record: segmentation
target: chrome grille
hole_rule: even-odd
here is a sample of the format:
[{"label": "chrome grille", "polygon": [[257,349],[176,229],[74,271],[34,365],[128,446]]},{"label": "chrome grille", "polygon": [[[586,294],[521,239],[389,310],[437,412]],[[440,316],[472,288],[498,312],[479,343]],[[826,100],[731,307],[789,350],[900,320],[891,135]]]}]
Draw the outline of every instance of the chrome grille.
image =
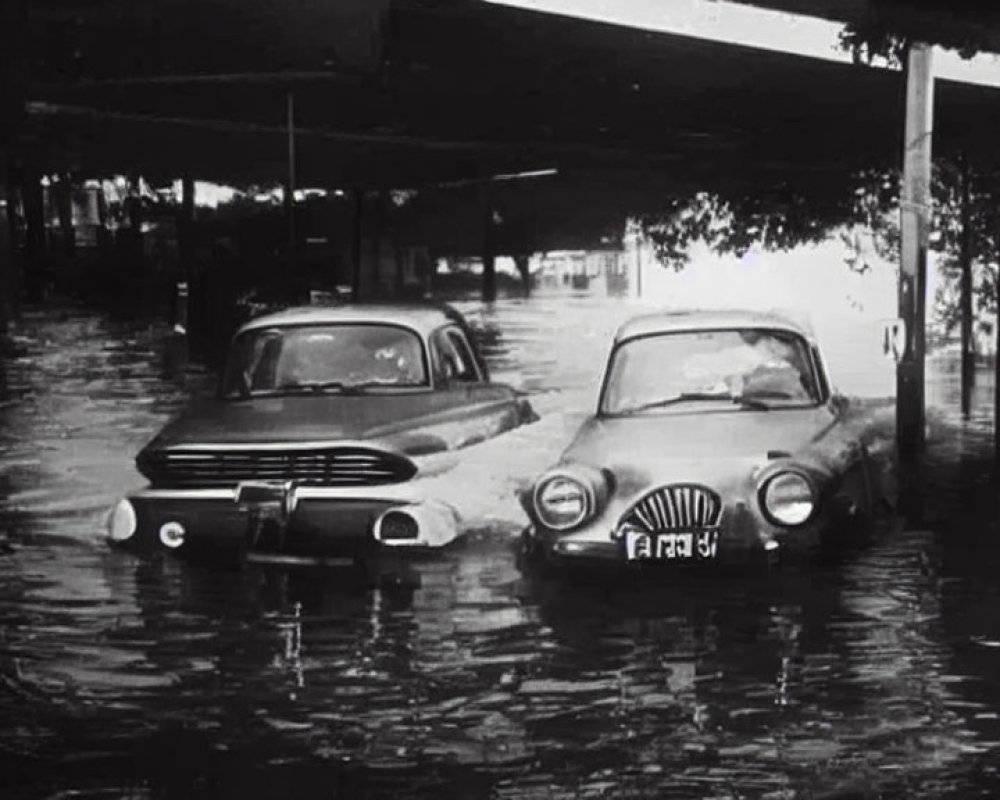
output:
[{"label": "chrome grille", "polygon": [[240,482],[253,480],[292,481],[305,486],[368,486],[401,482],[413,477],[417,468],[408,458],[379,450],[361,448],[327,447],[321,448],[278,450],[274,449],[207,450],[176,448],[143,454],[138,461],[139,470],[156,486],[168,488],[214,488],[234,486]]},{"label": "chrome grille", "polygon": [[623,517],[618,529],[633,528],[651,533],[678,530],[687,530],[716,527],[721,521],[723,507],[719,496],[709,488],[693,484],[677,484],[659,488],[649,493],[634,505]]}]

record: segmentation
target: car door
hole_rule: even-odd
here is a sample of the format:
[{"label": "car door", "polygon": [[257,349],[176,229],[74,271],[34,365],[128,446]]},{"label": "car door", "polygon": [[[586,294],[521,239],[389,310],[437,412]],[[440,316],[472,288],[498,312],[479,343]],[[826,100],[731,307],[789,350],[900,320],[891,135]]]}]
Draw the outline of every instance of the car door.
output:
[{"label": "car door", "polygon": [[488,383],[481,369],[471,343],[458,325],[447,325],[435,331],[430,338],[431,361],[436,391],[460,396],[461,400],[448,422],[455,435],[447,437],[454,442],[453,447],[462,447],[489,439],[524,422],[522,411],[515,393],[509,386]]}]

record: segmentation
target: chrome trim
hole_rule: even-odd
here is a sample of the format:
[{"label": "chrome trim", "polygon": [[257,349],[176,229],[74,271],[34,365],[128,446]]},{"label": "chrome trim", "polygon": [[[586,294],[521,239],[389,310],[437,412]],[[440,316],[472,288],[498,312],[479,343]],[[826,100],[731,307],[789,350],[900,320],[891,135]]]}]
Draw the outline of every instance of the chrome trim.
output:
[{"label": "chrome trim", "polygon": [[[294,493],[297,500],[368,500],[401,503],[419,502],[423,496],[412,486],[404,483],[384,486],[334,487],[296,487]],[[216,500],[235,501],[236,492],[235,488],[194,489],[167,489],[145,488],[129,494],[129,499],[148,500]]]},{"label": "chrome trim", "polygon": [[293,480],[302,484],[320,488],[385,485],[404,482],[413,478],[419,470],[417,463],[409,457],[373,442],[342,442],[316,445],[312,442],[282,443],[244,443],[218,447],[210,443],[169,446],[142,454],[140,467],[151,482],[170,489],[227,488],[235,482]]},{"label": "chrome trim", "polygon": [[[595,492],[588,482],[573,474],[571,470],[556,469],[542,476],[536,483],[532,492],[532,503],[535,513],[544,526],[554,531],[565,532],[572,530],[593,516],[596,505]],[[584,493],[585,503],[580,515],[577,519],[568,524],[556,526],[547,521],[542,513],[539,499],[542,489],[550,483],[560,479],[570,481],[580,486]]]},{"label": "chrome trim", "polygon": [[[413,503],[403,507],[399,506],[387,509],[375,520],[372,530],[373,539],[382,547],[391,550],[413,548],[439,548],[449,544],[461,535],[459,516],[453,507],[441,501],[431,500],[423,503]],[[381,525],[385,516],[394,512],[402,512],[411,516],[418,525],[418,536],[410,539],[383,539],[381,535]]]},{"label": "chrome trim", "polygon": [[[775,464],[758,478],[757,497],[758,506],[765,519],[770,523],[786,530],[800,528],[815,519],[819,508],[819,487],[811,475],[805,470],[795,465]],[[808,517],[800,523],[792,525],[782,522],[773,516],[767,506],[765,499],[766,490],[773,480],[785,474],[793,474],[803,479],[809,488],[812,500],[812,508]]]},{"label": "chrome trim", "polygon": [[379,447],[377,441],[371,440],[355,440],[335,439],[333,440],[312,440],[300,442],[279,441],[275,442],[229,443],[210,443],[174,444],[163,447],[160,451],[166,453],[212,451],[225,451],[236,452],[260,450],[278,450],[282,451],[297,450],[307,450],[340,447],[347,449],[355,448],[379,451],[406,457],[402,454]]},{"label": "chrome trim", "polygon": [[626,528],[637,528],[646,533],[654,533],[684,530],[716,528],[721,524],[724,506],[718,494],[708,487],[696,484],[672,484],[655,488],[638,499],[621,517],[615,530],[616,536],[620,538]]},{"label": "chrome trim", "polygon": [[[396,545],[404,543],[408,543],[412,544],[421,543],[424,538],[419,520],[412,510],[405,507],[393,507],[380,514],[373,524],[372,529],[372,534],[375,540],[383,544]],[[382,535],[383,524],[386,517],[392,513],[398,513],[408,516],[413,522],[416,527],[416,535],[412,537],[384,539]]]}]

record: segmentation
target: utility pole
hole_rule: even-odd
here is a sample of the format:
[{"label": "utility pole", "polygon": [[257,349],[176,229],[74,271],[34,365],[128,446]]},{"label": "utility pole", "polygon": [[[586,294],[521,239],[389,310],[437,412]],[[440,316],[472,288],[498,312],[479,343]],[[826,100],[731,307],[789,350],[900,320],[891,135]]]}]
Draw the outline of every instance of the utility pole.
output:
[{"label": "utility pole", "polygon": [[[998,264],[998,271],[994,285],[995,297],[995,306],[997,310],[997,315],[994,326],[994,465],[994,478],[1000,480],[1000,264]],[[1000,208],[994,206],[996,233],[995,239],[998,257],[1000,255]]]},{"label": "utility pole", "polygon": [[925,365],[925,319],[926,279],[931,213],[931,170],[934,92],[931,45],[913,42],[908,49],[906,69],[906,110],[904,134],[903,175],[901,210],[901,258],[898,301],[899,315],[906,325],[907,347],[897,366],[897,442],[901,458],[911,459],[922,451],[925,440],[925,394],[924,387]]},{"label": "utility pole", "polygon": [[483,272],[481,292],[482,302],[491,303],[495,301],[497,296],[496,273],[496,238],[493,199],[490,183],[485,182],[482,189],[483,217],[482,261]]},{"label": "utility pole", "polygon": [[961,381],[961,412],[964,418],[968,418],[971,410],[971,396],[975,378],[975,353],[973,345],[973,307],[972,242],[973,230],[971,170],[964,153],[960,159],[960,213],[961,225],[960,248],[960,335],[961,357],[960,371]]},{"label": "utility pole", "polygon": [[16,173],[14,153],[24,124],[28,76],[27,36],[28,0],[9,0],[0,3],[0,163],[0,193],[5,196],[6,206],[0,217],[0,225],[4,225],[4,232],[0,236],[0,348],[6,334],[9,321],[18,317],[20,293],[17,259],[17,228],[14,219]]},{"label": "utility pole", "polygon": [[298,265],[298,240],[296,227],[295,196],[297,178],[296,171],[296,140],[294,95],[291,91],[286,94],[287,140],[287,176],[284,194],[288,226],[288,252],[290,275],[294,278]]},{"label": "utility pole", "polygon": [[362,299],[362,251],[364,218],[363,214],[364,208],[364,191],[360,188],[354,188],[351,193],[353,210],[352,221],[351,252],[351,300],[356,303]]}]

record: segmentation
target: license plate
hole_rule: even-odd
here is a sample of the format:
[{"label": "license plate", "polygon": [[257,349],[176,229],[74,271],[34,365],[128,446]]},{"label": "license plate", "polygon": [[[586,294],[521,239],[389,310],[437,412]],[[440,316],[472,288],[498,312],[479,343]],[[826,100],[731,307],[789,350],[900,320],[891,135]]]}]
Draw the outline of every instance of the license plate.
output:
[{"label": "license plate", "polygon": [[707,530],[651,534],[637,531],[627,531],[625,537],[626,552],[628,560],[651,560],[684,561],[708,560],[716,558],[719,534],[719,530]]}]

